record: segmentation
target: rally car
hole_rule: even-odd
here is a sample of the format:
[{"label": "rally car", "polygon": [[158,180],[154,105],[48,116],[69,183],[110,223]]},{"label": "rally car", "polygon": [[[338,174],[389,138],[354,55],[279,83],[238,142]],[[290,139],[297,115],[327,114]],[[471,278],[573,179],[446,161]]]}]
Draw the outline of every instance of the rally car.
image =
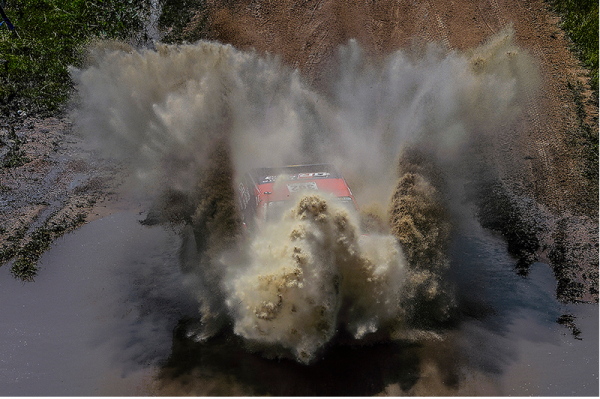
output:
[{"label": "rally car", "polygon": [[292,205],[290,201],[294,200],[298,194],[319,192],[331,195],[351,209],[358,210],[358,206],[352,193],[345,180],[333,164],[312,164],[310,165],[298,165],[275,168],[259,168],[246,173],[238,185],[238,192],[244,225],[248,228],[254,228],[263,223],[270,220],[275,220],[280,217],[282,212]]}]

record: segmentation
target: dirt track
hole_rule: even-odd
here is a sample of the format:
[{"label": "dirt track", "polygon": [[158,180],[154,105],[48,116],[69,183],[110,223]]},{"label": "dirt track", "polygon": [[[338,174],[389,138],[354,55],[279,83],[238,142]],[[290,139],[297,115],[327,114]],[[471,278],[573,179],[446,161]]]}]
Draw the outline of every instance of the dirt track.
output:
[{"label": "dirt track", "polygon": [[[499,160],[502,174],[529,193],[552,211],[581,213],[597,207],[583,203],[580,198],[590,198],[589,189],[578,172],[580,167],[565,144],[565,136],[576,121],[573,97],[567,87],[567,82],[585,81],[585,73],[569,50],[569,43],[557,25],[559,19],[548,11],[544,1],[493,0],[473,1],[438,1],[389,2],[353,1],[307,1],[302,3],[291,1],[260,2],[256,1],[237,2],[236,6],[224,7],[219,0],[210,2],[209,25],[204,33],[210,38],[244,49],[254,48],[259,51],[280,54],[286,63],[301,70],[316,87],[327,76],[328,68],[338,46],[355,37],[373,56],[384,56],[393,51],[435,41],[448,46],[448,51],[474,48],[509,24],[514,24],[517,43],[532,54],[539,63],[544,83],[540,97],[533,92],[520,129],[500,138],[495,145],[510,147],[509,162]],[[597,126],[597,109],[589,109],[591,125]],[[501,147],[489,153],[503,152]]]},{"label": "dirt track", "polygon": [[[509,24],[514,26],[517,44],[532,54],[538,62],[543,82],[540,93],[531,93],[522,118],[516,127],[502,131],[492,140],[478,143],[474,149],[475,163],[493,174],[476,178],[498,182],[505,192],[518,203],[522,217],[536,221],[543,220],[537,234],[541,246],[535,255],[541,260],[553,260],[557,277],[584,284],[583,289],[564,296],[565,300],[598,301],[598,208],[597,187],[592,187],[582,176],[583,166],[577,145],[573,145],[573,134],[578,125],[574,94],[567,83],[586,82],[585,74],[570,51],[568,41],[557,25],[559,21],[542,0],[418,1],[336,1],[332,0],[286,1],[231,1],[209,0],[206,7],[186,29],[189,39],[205,38],[231,44],[240,49],[251,49],[280,55],[285,63],[298,69],[315,88],[322,89],[332,66],[337,47],[355,37],[372,57],[382,57],[397,49],[414,48],[432,41],[444,43],[448,51],[472,49]],[[22,137],[38,137],[56,135],[55,144],[38,139],[44,147],[37,156],[32,143],[23,147],[31,157],[43,157],[44,152],[60,155],[28,177],[23,173],[31,164],[10,170],[2,169],[2,195],[20,200],[3,202],[0,222],[5,228],[0,237],[0,245],[5,247],[13,233],[23,226],[40,225],[57,212],[73,216],[78,212],[87,212],[93,218],[100,208],[90,208],[96,200],[101,199],[117,185],[113,169],[88,156],[66,123],[26,120],[16,132]],[[28,193],[44,175],[46,196],[55,195],[57,199],[32,198]],[[588,101],[586,122],[598,131],[598,107]],[[85,202],[71,208],[78,198]],[[592,93],[584,91],[584,99]]]}]

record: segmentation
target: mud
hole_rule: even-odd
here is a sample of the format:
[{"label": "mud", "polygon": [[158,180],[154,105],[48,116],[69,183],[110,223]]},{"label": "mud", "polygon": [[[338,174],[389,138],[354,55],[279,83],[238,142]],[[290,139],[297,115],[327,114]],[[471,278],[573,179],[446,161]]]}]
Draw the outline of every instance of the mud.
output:
[{"label": "mud", "polygon": [[[146,223],[162,222],[181,229],[183,240],[181,255],[182,268],[187,274],[186,284],[198,301],[198,321],[187,333],[202,342],[232,325],[235,334],[245,339],[248,347],[271,357],[288,357],[307,364],[314,362],[327,344],[342,330],[358,341],[412,339],[436,335],[435,329],[448,320],[455,303],[445,275],[449,268],[448,250],[452,224],[448,207],[458,202],[447,197],[446,178],[457,179],[456,166],[470,161],[461,154],[475,139],[484,140],[504,123],[516,123],[528,92],[538,84],[536,69],[529,54],[514,44],[514,29],[508,27],[476,48],[448,53],[439,42],[417,50],[398,50],[381,59],[373,58],[355,39],[338,47],[335,61],[338,72],[326,96],[308,85],[304,77],[274,57],[202,40],[193,44],[157,45],[155,50],[135,49],[123,43],[96,43],[89,48],[88,65],[71,71],[78,92],[77,105],[72,114],[77,129],[106,154],[129,161],[146,197],[156,202]],[[263,228],[243,234],[234,187],[236,179],[253,166],[308,163],[315,159],[335,163],[347,178],[357,199],[388,207],[389,235],[362,235],[356,215],[341,210],[330,198],[306,194],[291,200],[297,204],[279,220],[269,221]]]},{"label": "mud", "polygon": [[[405,261],[400,248],[392,236],[361,236],[356,218],[330,198],[305,194],[281,220],[273,222],[252,239],[249,249],[249,265],[228,265],[230,271],[226,281],[228,296],[226,301],[233,315],[235,333],[249,341],[249,346],[272,357],[281,357],[280,347],[291,352],[298,361],[308,364],[313,361],[327,343],[342,331],[358,342],[369,335],[372,340],[374,335],[385,340],[402,334],[407,327],[405,312],[400,303],[405,291]],[[239,272],[231,266],[240,268]]]},{"label": "mud", "polygon": [[414,148],[407,148],[401,153],[398,165],[399,179],[391,199],[388,213],[391,231],[404,250],[409,267],[407,288],[408,294],[402,305],[408,312],[410,321],[413,325],[433,327],[449,319],[451,311],[455,304],[445,273],[450,265],[448,250],[451,241],[450,236],[453,225],[449,211],[446,205],[447,199],[444,194],[446,188],[444,178],[434,158]]},{"label": "mud", "polygon": [[[582,79],[578,69],[552,74],[554,62],[575,66],[555,22],[540,2],[488,1],[458,7],[452,2],[424,2],[416,5],[322,2],[211,2],[193,18],[185,33],[235,45],[201,44],[210,69],[211,54],[222,54],[227,73],[181,84],[195,68],[181,68],[160,90],[135,76],[146,67],[159,77],[175,64],[152,64],[199,51],[197,46],[157,47],[157,53],[136,52],[126,45],[100,50],[90,62],[101,85],[108,90],[88,104],[87,136],[105,141],[121,161],[109,160],[88,147],[66,120],[20,121],[16,128],[20,148],[11,153],[15,140],[2,149],[2,157],[17,155],[27,162],[2,169],[3,248],[25,247],[39,228],[57,222],[73,229],[69,222],[87,214],[90,220],[121,207],[151,209],[143,224],[166,224],[179,233],[179,271],[169,271],[178,277],[135,286],[156,301],[139,308],[141,321],[148,315],[161,323],[162,350],[174,327],[173,346],[157,375],[158,392],[232,394],[372,394],[484,392],[514,392],[520,370],[510,369],[510,390],[493,384],[520,352],[509,345],[513,328],[522,332],[518,344],[538,349],[553,341],[540,331],[563,328],[567,337],[581,341],[580,321],[548,297],[536,297],[531,285],[540,280],[519,278],[539,271],[539,259],[553,265],[557,298],[563,302],[598,302],[598,249],[597,190],[584,179],[583,162],[565,138],[578,122],[565,82]],[[242,235],[233,186],[235,175],[256,162],[276,163],[299,153],[286,151],[293,147],[304,156],[331,156],[340,162],[351,159],[347,177],[365,204],[361,217],[336,210],[325,198],[304,197],[282,222],[251,238]],[[412,83],[436,81],[443,90],[425,90],[419,101],[394,92],[393,65],[413,66]],[[389,97],[420,110],[402,141],[413,146],[400,148],[389,133],[403,125],[397,109],[380,99]],[[127,328],[120,358],[140,364],[154,359],[135,343],[141,336],[157,340],[155,330],[136,335]],[[446,82],[455,80],[457,71],[466,71],[476,95],[470,97]],[[242,132],[257,140],[292,139],[291,143],[254,150]],[[168,303],[171,311],[185,301],[185,312],[152,315],[173,292],[184,297]],[[461,216],[474,203],[481,225],[501,236],[495,237]],[[519,292],[528,292],[534,304],[551,304],[538,314]],[[552,358],[558,367],[541,366],[562,377],[561,358]],[[382,157],[364,158],[356,155],[365,147]],[[130,58],[128,69],[104,61]],[[449,110],[434,98],[458,99]],[[586,120],[597,118],[597,108],[588,103]],[[293,123],[286,124],[290,108],[300,110]],[[261,98],[263,87],[274,88],[275,96]],[[243,102],[253,103],[250,112],[239,112]],[[426,69],[434,79],[422,79],[417,71]],[[538,66],[541,71],[541,94],[536,90]],[[526,383],[536,380],[536,371],[528,370]],[[584,364],[574,368],[592,380]],[[500,84],[515,77],[516,89]],[[305,133],[324,127],[322,137]],[[122,191],[135,200],[117,201]],[[381,140],[383,147],[372,146],[368,138]],[[168,257],[172,267],[175,251],[171,244]],[[197,95],[200,86],[210,94],[203,98]],[[433,68],[454,63],[460,69]],[[259,69],[264,80],[250,80]],[[275,124],[255,116],[269,114]],[[459,237],[453,235],[457,226],[464,228]],[[552,40],[537,32],[553,32]],[[504,272],[513,264],[516,275]],[[352,77],[337,82],[334,75]],[[497,249],[506,245],[510,256]]]},{"label": "mud", "polygon": [[[60,235],[79,226],[86,220],[93,220],[101,215],[102,202],[117,198],[115,189],[123,180],[123,166],[115,161],[103,158],[86,145],[82,137],[74,133],[69,122],[63,119],[54,118],[42,120],[33,118],[21,119],[0,125],[1,142],[0,155],[4,160],[17,143],[23,155],[24,164],[11,166],[4,165],[0,173],[0,227],[0,258],[3,265],[14,257],[16,261],[31,258],[35,264],[40,254],[27,248],[37,245],[35,241],[42,234],[50,234],[47,244]],[[18,139],[10,140],[13,131]],[[35,278],[35,272],[28,279]]]}]

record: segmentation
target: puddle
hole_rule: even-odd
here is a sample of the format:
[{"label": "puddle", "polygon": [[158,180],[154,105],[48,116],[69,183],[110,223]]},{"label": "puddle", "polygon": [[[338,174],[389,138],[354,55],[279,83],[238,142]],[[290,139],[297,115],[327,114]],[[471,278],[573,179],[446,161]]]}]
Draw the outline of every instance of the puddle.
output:
[{"label": "puddle", "polygon": [[[454,263],[453,268],[461,298],[460,310],[463,316],[459,331],[461,351],[467,360],[468,367],[485,371],[494,378],[498,395],[587,396],[597,396],[599,391],[598,380],[599,360],[598,331],[598,304],[562,304],[555,299],[556,282],[549,264],[535,263],[530,268],[529,276],[525,278],[517,275],[514,268],[515,262],[504,252],[505,244],[498,238],[480,228],[469,226],[470,233],[462,231],[454,247]],[[574,328],[558,323],[566,314],[573,322]]]},{"label": "puddle", "polygon": [[[452,278],[456,283],[459,312],[456,325],[448,330],[444,341],[419,344],[394,343],[357,346],[333,345],[325,351],[322,359],[308,367],[292,361],[266,359],[245,350],[243,342],[231,334],[220,335],[202,344],[192,342],[182,334],[182,326],[197,315],[196,306],[179,270],[177,256],[180,240],[176,234],[160,227],[146,227],[137,223],[144,215],[124,212],[94,221],[56,241],[40,262],[41,269],[34,283],[24,284],[13,279],[7,267],[0,268],[0,385],[6,396],[125,395],[373,395],[379,393],[394,395],[405,393],[420,395],[535,395],[554,396],[561,395],[598,396],[598,305],[561,304],[554,299],[555,281],[548,266],[540,263],[532,265],[529,277],[523,278],[514,274],[514,261],[506,254],[504,242],[483,230],[471,227],[459,233],[452,252]],[[564,315],[571,324],[556,322]]]},{"label": "puddle", "polygon": [[154,361],[169,354],[172,324],[179,316],[176,309],[171,315],[173,300],[181,290],[181,285],[170,294],[171,301],[160,302],[159,298],[166,284],[173,283],[167,279],[160,285],[157,279],[171,270],[177,270],[176,259],[177,237],[159,228],[146,228],[137,223],[139,216],[135,214],[121,213],[98,220],[56,241],[51,249],[40,260],[40,271],[35,282],[25,284],[12,278],[7,267],[0,268],[0,300],[3,304],[0,317],[0,381],[3,395],[127,395],[144,393],[143,386],[152,373]]}]

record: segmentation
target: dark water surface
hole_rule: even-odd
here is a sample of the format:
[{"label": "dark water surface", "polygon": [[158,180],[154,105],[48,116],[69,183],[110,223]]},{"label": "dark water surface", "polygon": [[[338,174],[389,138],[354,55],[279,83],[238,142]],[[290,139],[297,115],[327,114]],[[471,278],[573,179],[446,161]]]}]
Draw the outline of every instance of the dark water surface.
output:
[{"label": "dark water surface", "polygon": [[[153,361],[169,355],[172,326],[180,316],[169,309],[170,301],[186,300],[177,296],[183,289],[168,286],[177,275],[176,253],[178,242],[176,237],[160,228],[148,229],[138,224],[139,215],[122,213],[93,222],[58,240],[40,261],[41,269],[34,283],[23,283],[12,279],[8,267],[0,268],[0,392],[4,395],[121,395],[138,394],[141,380],[150,375],[148,370]],[[162,290],[174,288],[167,296],[162,295]],[[158,284],[158,277],[165,277],[163,284]],[[154,281],[146,281],[149,275],[153,275]]]},{"label": "dark water surface", "polygon": [[181,241],[177,235],[160,227],[144,227],[137,222],[144,216],[125,212],[97,220],[58,240],[41,259],[41,269],[35,282],[24,284],[11,278],[8,267],[0,267],[0,394],[9,396],[32,395],[253,395],[371,395],[383,392],[394,396],[405,392],[420,395],[491,395],[598,396],[598,305],[558,303],[554,297],[555,283],[550,267],[542,263],[534,264],[528,278],[518,277],[503,242],[473,223],[461,226],[452,250],[452,272],[449,278],[454,282],[458,306],[455,323],[442,333],[444,340],[419,343],[385,343],[351,346],[333,343],[316,363],[307,367],[288,360],[270,360],[247,352],[241,340],[228,332],[200,344],[185,338],[185,326],[197,317],[195,299],[179,269],[176,256]]}]

